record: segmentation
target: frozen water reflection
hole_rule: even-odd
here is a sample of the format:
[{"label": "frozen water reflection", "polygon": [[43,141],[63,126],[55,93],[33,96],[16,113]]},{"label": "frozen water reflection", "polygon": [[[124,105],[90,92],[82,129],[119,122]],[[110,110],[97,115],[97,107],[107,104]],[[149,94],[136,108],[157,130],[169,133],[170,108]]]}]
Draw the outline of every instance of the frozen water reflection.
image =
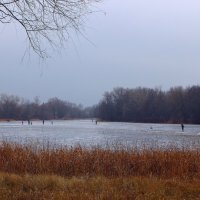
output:
[{"label": "frozen water reflection", "polygon": [[23,143],[35,141],[43,142],[48,141],[58,145],[65,145],[72,146],[76,144],[80,144],[85,146],[98,145],[102,146],[115,144],[132,145],[139,147],[139,148],[144,146],[149,147],[156,147],[158,146],[164,148],[170,145],[174,145],[178,147],[191,147],[200,148],[200,125],[185,125],[185,131],[182,133],[180,124],[164,124],[132,123],[110,122],[100,122],[96,125],[95,121],[89,120],[58,120],[53,122],[53,124],[49,121],[45,121],[45,124],[43,125],[42,121],[33,121],[33,125],[30,125],[26,122],[22,125],[21,121],[7,122],[0,122],[0,139],[5,140]]}]

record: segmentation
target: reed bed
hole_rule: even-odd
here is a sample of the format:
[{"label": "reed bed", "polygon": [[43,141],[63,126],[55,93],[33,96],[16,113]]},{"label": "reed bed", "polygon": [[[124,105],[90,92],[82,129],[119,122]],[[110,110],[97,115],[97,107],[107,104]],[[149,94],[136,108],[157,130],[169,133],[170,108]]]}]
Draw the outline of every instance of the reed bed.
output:
[{"label": "reed bed", "polygon": [[109,178],[105,177],[77,178],[78,177],[69,178],[65,178],[53,175],[54,176],[44,175],[28,175],[22,176],[11,174],[0,173],[0,199],[5,200],[183,200],[195,200],[200,199],[200,180],[191,182],[175,180],[161,180],[156,178],[128,177]]},{"label": "reed bed", "polygon": [[28,174],[37,175],[41,174],[52,175],[56,175],[66,177],[106,177],[110,178],[135,176],[136,177],[140,176],[145,177],[157,177],[166,179],[169,178],[192,179],[200,180],[200,151],[198,150],[177,149],[172,147],[166,150],[160,149],[147,149],[139,150],[132,148],[111,148],[103,149],[100,147],[96,147],[86,148],[81,146],[57,148],[53,148],[46,146],[43,148],[37,148],[32,145],[24,145],[2,142],[0,145],[0,172],[13,173],[21,175]]}]

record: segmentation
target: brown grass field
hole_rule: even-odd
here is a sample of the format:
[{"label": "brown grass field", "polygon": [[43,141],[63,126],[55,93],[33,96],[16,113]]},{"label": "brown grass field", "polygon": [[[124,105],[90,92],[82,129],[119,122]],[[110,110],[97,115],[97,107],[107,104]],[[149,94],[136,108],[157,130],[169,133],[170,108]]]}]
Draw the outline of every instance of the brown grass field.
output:
[{"label": "brown grass field", "polygon": [[189,199],[193,200],[200,199],[200,150],[177,149],[172,147],[166,150],[158,149],[151,149],[137,150],[133,148],[103,149],[99,147],[84,148],[80,146],[72,147],[54,148],[47,146],[41,148],[37,148],[33,145],[21,145],[2,142],[0,146],[0,200],[17,200],[40,199],[44,200],[57,199],[65,200],[72,199],[76,200],[97,199],[101,200],[118,199],[122,200],[127,199],[173,199]]}]

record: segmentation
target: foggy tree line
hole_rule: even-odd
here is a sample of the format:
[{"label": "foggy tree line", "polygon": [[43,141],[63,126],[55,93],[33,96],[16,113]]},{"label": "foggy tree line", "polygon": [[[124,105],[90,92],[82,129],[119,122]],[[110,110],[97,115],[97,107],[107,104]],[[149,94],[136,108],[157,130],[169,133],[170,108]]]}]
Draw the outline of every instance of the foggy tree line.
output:
[{"label": "foggy tree line", "polygon": [[0,118],[3,119],[27,120],[34,119],[39,119],[43,120],[52,119],[64,119],[83,118],[87,116],[84,114],[86,109],[85,109],[80,105],[76,105],[76,104],[61,100],[57,98],[52,98],[48,100],[48,101],[44,103],[40,103],[39,99],[36,97],[33,102],[26,100],[17,96],[11,95],[2,94],[1,96],[0,94]]},{"label": "foggy tree line", "polygon": [[12,119],[21,120],[40,119],[42,120],[59,119],[95,118],[100,120],[109,121],[140,122],[169,123],[191,123],[200,124],[200,86],[192,86],[187,88],[179,87],[174,87],[166,91],[164,91],[158,88],[155,89],[138,87],[133,89],[125,88],[115,88],[110,92],[106,92],[100,102],[96,105],[85,108],[81,105],[77,105],[73,103],[55,98],[50,98],[47,102],[41,103],[37,96],[32,102],[16,96],[3,94],[0,95],[0,119]]},{"label": "foggy tree line", "polygon": [[179,87],[173,87],[167,91],[163,91],[159,89],[141,88],[141,87],[133,89],[117,88],[113,89],[113,91],[105,93],[103,98],[99,104],[96,108],[97,113],[99,118],[106,121],[114,121],[137,122],[158,122],[181,123],[200,123],[200,86],[194,86],[185,88]]}]

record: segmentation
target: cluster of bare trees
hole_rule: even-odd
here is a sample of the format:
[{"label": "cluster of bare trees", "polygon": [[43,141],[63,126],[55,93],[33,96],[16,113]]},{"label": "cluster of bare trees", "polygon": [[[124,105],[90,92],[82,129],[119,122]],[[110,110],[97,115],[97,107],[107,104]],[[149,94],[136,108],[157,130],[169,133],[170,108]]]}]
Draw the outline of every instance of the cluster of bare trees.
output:
[{"label": "cluster of bare trees", "polygon": [[61,100],[57,98],[52,98],[48,100],[48,101],[44,103],[40,103],[40,102],[37,97],[33,102],[31,102],[23,99],[16,96],[2,94],[0,97],[0,118],[3,119],[13,119],[20,120],[41,119],[41,120],[48,119],[64,119],[81,118],[85,117],[84,110],[82,106],[81,105],[77,105],[66,101]]},{"label": "cluster of bare trees", "polygon": [[82,106],[55,98],[50,99],[44,103],[40,103],[39,99],[35,98],[32,102],[23,99],[16,96],[0,95],[0,119],[16,119],[20,120],[41,119],[41,120],[48,119],[57,119],[98,118],[107,121],[143,122],[147,122],[164,123],[168,122],[173,123],[200,123],[200,86],[186,87],[188,88],[174,87],[167,91],[163,91],[160,89],[138,88],[133,89],[117,88],[110,92],[106,92],[103,98],[98,105],[86,108]]},{"label": "cluster of bare trees", "polygon": [[159,89],[140,88],[132,89],[117,88],[110,92],[105,92],[104,97],[97,107],[98,115],[102,120],[111,121],[117,121],[140,122],[165,122],[178,123],[182,122],[187,123],[200,123],[200,86],[194,86],[185,88],[179,87],[174,87],[167,91],[163,91]]}]

